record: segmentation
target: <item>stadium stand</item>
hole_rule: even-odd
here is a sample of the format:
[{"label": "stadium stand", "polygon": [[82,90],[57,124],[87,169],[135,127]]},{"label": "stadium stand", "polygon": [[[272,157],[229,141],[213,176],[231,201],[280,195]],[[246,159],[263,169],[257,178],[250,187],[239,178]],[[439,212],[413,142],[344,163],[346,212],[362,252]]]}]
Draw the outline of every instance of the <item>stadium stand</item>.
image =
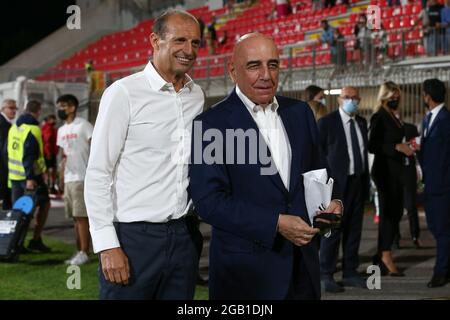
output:
[{"label": "stadium stand", "polygon": [[[344,37],[347,63],[355,60],[353,53],[355,37],[353,30],[358,16],[365,11],[368,5],[378,5],[382,10],[382,25],[387,35],[387,59],[394,60],[425,55],[421,25],[414,25],[421,9],[420,1],[414,1],[402,6],[389,7],[386,0],[377,0],[363,1],[351,0],[349,9],[344,4],[313,11],[312,0],[292,0],[293,13],[285,17],[271,17],[275,4],[269,0],[262,0],[242,10],[230,12],[228,7],[212,10],[205,6],[190,10],[193,15],[202,19],[207,26],[215,16],[217,24],[218,39],[228,38],[224,45],[219,45],[214,55],[210,55],[207,48],[201,48],[193,75],[196,78],[215,77],[224,75],[226,68],[226,61],[235,40],[245,33],[256,31],[272,36],[280,48],[296,48],[291,55],[283,55],[282,67],[307,68],[313,66],[328,66],[332,63],[329,46],[319,42],[321,31],[320,20],[327,19],[333,27],[338,28]],[[84,64],[91,59],[95,70],[109,73],[112,79],[129,74],[133,70],[146,64],[152,53],[149,41],[149,34],[154,20],[146,20],[129,30],[113,33],[102,37],[36,78],[40,80],[73,81],[85,81]]]}]

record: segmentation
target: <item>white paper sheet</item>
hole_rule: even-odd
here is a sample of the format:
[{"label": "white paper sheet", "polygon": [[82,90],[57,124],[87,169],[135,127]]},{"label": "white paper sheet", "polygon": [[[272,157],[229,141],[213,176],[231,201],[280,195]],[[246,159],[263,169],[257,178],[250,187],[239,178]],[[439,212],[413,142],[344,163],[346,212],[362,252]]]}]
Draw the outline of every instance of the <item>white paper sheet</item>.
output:
[{"label": "white paper sheet", "polygon": [[327,208],[331,201],[334,180],[331,178],[328,179],[328,175],[326,169],[319,169],[317,170],[310,171],[303,174],[304,179],[305,197],[306,204],[309,218],[311,223],[313,223],[313,218],[317,213],[317,211],[321,211],[320,207]]}]

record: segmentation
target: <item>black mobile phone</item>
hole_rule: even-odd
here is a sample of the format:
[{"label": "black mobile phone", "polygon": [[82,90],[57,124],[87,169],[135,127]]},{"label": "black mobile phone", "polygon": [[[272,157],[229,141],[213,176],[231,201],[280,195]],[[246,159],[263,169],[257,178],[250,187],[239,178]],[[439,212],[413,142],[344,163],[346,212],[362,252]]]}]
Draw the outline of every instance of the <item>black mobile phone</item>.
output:
[{"label": "black mobile phone", "polygon": [[[337,229],[340,227],[341,219],[341,214],[330,213],[326,212],[323,212],[313,217],[313,227],[316,228],[320,229],[321,231],[326,230],[333,229]],[[317,220],[319,219],[328,221],[329,223]]]}]

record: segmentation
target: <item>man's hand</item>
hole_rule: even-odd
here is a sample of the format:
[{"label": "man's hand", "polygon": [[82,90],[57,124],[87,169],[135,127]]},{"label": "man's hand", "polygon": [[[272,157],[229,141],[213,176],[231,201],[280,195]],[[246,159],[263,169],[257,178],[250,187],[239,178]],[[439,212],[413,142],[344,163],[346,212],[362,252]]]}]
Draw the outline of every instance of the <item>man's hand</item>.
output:
[{"label": "man's hand", "polygon": [[[315,225],[317,221],[318,223],[330,225],[330,227],[334,227],[331,225],[333,221],[324,218],[323,219],[321,215],[322,213],[333,214],[337,215],[342,216],[343,210],[343,206],[342,201],[336,199],[332,200],[325,210],[317,211],[316,213],[316,217],[314,217],[314,223]],[[333,222],[336,223],[341,223],[339,222]]]},{"label": "man's hand", "polygon": [[332,199],[329,205],[326,209],[325,212],[338,214],[342,214],[343,212],[343,205],[341,201],[339,200],[334,199],[333,201]]},{"label": "man's hand", "polygon": [[102,269],[105,279],[113,283],[127,285],[130,277],[130,273],[128,259],[123,251],[120,247],[106,250],[101,252],[100,254]]},{"label": "man's hand", "polygon": [[286,239],[290,241],[294,244],[298,246],[302,246],[307,245],[320,230],[319,229],[310,227],[307,223],[297,216],[281,214],[280,213],[278,223],[278,230]]},{"label": "man's hand", "polygon": [[34,190],[36,188],[37,184],[38,183],[34,180],[26,180],[26,189],[29,190]]},{"label": "man's hand", "polygon": [[408,144],[404,143],[400,143],[395,146],[395,148],[397,151],[402,153],[409,157],[413,155],[414,155],[414,150],[410,148],[410,146]]}]

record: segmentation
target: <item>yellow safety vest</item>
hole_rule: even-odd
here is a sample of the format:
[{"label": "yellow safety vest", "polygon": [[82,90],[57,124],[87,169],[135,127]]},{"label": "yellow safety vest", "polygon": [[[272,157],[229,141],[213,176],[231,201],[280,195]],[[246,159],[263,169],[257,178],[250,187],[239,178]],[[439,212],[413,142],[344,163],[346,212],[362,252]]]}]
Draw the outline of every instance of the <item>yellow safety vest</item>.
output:
[{"label": "yellow safety vest", "polygon": [[11,127],[8,134],[8,158],[9,180],[16,181],[22,181],[26,179],[25,169],[23,165],[24,147],[25,141],[29,133],[33,134],[39,145],[39,157],[34,163],[34,174],[37,175],[44,173],[46,168],[43,150],[43,142],[40,128],[36,125],[21,124],[21,126],[13,125]]}]

